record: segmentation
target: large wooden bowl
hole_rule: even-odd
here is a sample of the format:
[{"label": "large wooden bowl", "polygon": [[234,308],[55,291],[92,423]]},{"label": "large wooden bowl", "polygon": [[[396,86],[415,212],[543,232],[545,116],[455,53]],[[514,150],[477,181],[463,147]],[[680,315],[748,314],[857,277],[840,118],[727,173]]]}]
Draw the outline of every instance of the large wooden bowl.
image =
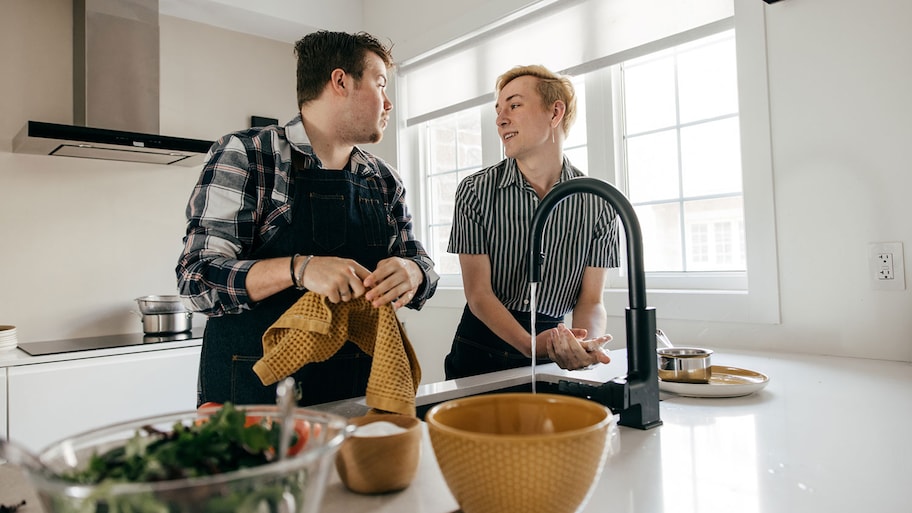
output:
[{"label": "large wooden bowl", "polygon": [[553,394],[502,393],[456,399],[434,406],[426,416],[431,442],[445,480],[464,513],[501,513],[507,511],[530,513],[573,513],[585,503],[600,475],[617,435],[616,419],[606,407],[589,400]]}]

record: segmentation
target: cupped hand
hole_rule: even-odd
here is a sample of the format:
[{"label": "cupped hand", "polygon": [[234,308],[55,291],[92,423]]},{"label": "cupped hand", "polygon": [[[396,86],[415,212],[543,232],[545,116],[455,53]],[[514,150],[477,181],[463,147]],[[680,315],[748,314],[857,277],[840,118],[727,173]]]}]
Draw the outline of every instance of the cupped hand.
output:
[{"label": "cupped hand", "polygon": [[354,260],[330,256],[314,256],[308,264],[302,278],[302,285],[309,290],[326,296],[332,303],[347,302],[364,295],[367,290],[363,281],[370,275],[369,271]]},{"label": "cupped hand", "polygon": [[579,328],[568,329],[565,324],[560,324],[555,328],[548,330],[549,334],[547,345],[548,357],[563,369],[570,370],[576,370],[585,368],[597,363],[610,363],[610,357],[607,351],[603,348],[603,344],[613,339],[608,335],[586,340],[587,330]]}]

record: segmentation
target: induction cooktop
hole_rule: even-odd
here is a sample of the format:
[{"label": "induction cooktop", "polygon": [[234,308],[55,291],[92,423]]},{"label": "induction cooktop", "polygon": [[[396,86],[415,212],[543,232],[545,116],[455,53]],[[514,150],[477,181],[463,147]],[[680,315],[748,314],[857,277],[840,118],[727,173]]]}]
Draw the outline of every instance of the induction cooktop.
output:
[{"label": "induction cooktop", "polygon": [[24,343],[19,343],[18,347],[30,355],[35,356],[82,351],[112,348],[196,339],[202,338],[204,328],[198,327],[189,331],[172,334],[162,334],[148,335],[140,333],[114,335]]}]

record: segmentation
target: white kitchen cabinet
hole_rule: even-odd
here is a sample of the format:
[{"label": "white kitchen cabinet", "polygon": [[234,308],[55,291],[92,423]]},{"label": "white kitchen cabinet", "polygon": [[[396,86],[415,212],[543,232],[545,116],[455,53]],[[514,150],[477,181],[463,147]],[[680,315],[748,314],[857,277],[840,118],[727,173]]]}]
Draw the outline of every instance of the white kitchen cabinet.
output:
[{"label": "white kitchen cabinet", "polygon": [[158,350],[10,367],[6,370],[8,374],[7,408],[0,408],[0,412],[8,410],[8,438],[36,451],[54,441],[80,432],[116,422],[195,408],[197,379],[200,346],[163,350]]},{"label": "white kitchen cabinet", "polygon": [[0,368],[0,438],[7,438],[7,368]]}]

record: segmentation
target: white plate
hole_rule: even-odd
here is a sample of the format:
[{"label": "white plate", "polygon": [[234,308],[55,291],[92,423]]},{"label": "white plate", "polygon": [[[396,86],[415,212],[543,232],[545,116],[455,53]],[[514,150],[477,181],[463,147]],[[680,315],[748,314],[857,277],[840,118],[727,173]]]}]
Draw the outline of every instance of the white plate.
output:
[{"label": "white plate", "polygon": [[733,367],[713,365],[710,382],[706,384],[682,383],[659,380],[660,390],[688,397],[737,397],[751,394],[760,390],[768,384],[770,378],[764,374],[755,371]]}]

